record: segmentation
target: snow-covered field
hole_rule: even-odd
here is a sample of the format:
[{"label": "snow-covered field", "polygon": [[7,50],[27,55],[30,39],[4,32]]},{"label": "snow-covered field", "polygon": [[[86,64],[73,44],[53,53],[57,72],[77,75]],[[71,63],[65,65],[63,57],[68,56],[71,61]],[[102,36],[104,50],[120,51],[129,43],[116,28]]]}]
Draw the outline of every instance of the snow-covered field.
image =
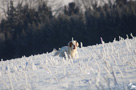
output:
[{"label": "snow-covered field", "polygon": [[[46,2],[48,6],[52,8],[53,13],[57,13],[63,10],[65,4],[66,6],[68,3],[74,1],[72,0],[12,0],[13,1],[13,5],[16,6],[17,6],[18,3],[22,3],[24,6],[26,3],[32,8],[37,8],[39,4],[44,3],[42,2]],[[7,14],[6,15],[7,10],[7,6],[8,7],[11,0],[4,0],[0,0],[0,21],[4,18],[6,18]]]},{"label": "snow-covered field", "polygon": [[[18,3],[22,3],[24,6],[26,3],[30,6],[29,7],[33,8],[37,8],[39,4],[40,4],[44,2],[46,2],[48,6],[52,8],[53,15],[57,15],[57,14],[62,12],[64,8],[65,4],[67,7],[68,3],[73,2],[75,2],[77,6],[82,7],[80,8],[84,9],[84,5],[83,4],[87,5],[89,8],[93,3],[97,3],[98,6],[104,5],[104,4],[109,2],[110,1],[113,3],[116,1],[114,0],[12,0],[13,1],[13,5],[16,6],[17,6]],[[0,21],[4,18],[6,18],[7,14],[6,15],[7,9],[7,8],[9,5],[9,3],[11,0],[0,0]]]},{"label": "snow-covered field", "polygon": [[60,57],[56,56],[52,56],[54,52],[38,55],[28,57],[24,57],[7,61],[1,61],[0,64],[0,90],[136,90],[136,39],[134,36],[133,39],[129,39],[123,40],[125,39],[120,38],[121,40],[119,42],[115,40],[111,43],[104,43],[102,40],[102,44],[93,46],[83,47],[78,48],[79,55],[79,59],[64,59]]}]

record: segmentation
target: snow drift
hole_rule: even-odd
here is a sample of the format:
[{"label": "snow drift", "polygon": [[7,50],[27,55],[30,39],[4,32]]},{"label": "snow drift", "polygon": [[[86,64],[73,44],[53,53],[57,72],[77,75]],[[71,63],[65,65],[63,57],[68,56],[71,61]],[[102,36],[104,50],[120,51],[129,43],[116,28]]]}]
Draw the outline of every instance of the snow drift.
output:
[{"label": "snow drift", "polygon": [[115,40],[111,43],[106,43],[101,39],[102,40],[102,44],[93,46],[83,47],[78,48],[79,58],[77,59],[65,59],[57,56],[53,56],[54,52],[38,55],[28,57],[24,57],[7,61],[1,61],[0,64],[0,90],[99,90],[97,89],[104,90],[136,90],[136,85],[135,87],[136,81],[136,38],[134,37],[131,39],[126,39],[120,38],[120,42]]}]

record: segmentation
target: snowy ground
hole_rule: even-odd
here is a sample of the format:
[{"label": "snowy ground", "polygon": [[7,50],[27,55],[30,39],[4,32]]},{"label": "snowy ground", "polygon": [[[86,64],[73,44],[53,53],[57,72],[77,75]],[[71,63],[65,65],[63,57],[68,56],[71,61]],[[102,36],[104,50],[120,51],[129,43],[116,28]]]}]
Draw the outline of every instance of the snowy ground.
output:
[{"label": "snowy ground", "polygon": [[[92,0],[92,2],[90,2],[91,0],[90,1],[88,0],[12,0],[15,7],[18,3],[22,3],[24,6],[26,3],[32,8],[36,8],[37,6],[38,5],[42,3],[43,1],[47,2],[47,5],[52,8],[53,14],[53,15],[57,15],[57,14],[62,12],[64,8],[65,5],[69,5],[67,4],[74,1],[77,5],[78,6],[82,8],[84,11],[84,7],[83,3],[86,2],[88,3],[85,3],[89,6],[88,7],[93,3],[97,2],[98,7],[100,4],[100,6],[106,4],[104,3],[109,3],[107,2],[111,0],[109,0]],[[9,4],[10,0],[0,0],[0,21],[4,18],[6,18],[7,14],[6,15],[7,10],[7,6],[9,6]],[[113,3],[116,1],[114,0],[112,0],[110,1]]]},{"label": "snowy ground", "polygon": [[[17,6],[18,3],[22,3],[24,6],[27,2],[27,5],[28,3],[31,8],[35,8],[40,4],[45,1],[46,3],[47,1],[47,5],[52,8],[53,13],[57,13],[63,10],[64,5],[67,5],[68,3],[74,1],[72,0],[11,0],[13,1],[13,5],[16,6]],[[6,18],[7,6],[9,6],[9,4],[10,0],[0,0],[0,21],[4,18]]]},{"label": "snowy ground", "polygon": [[7,61],[1,61],[0,64],[0,90],[136,90],[136,38],[133,37],[133,39],[125,39],[127,40],[122,39],[118,42],[119,41],[113,41],[113,43],[105,43],[103,42],[102,44],[98,45],[91,46],[78,48],[79,55],[79,59],[64,59],[60,57],[56,56],[53,56],[53,52],[40,55],[32,56],[28,57],[24,57]]}]

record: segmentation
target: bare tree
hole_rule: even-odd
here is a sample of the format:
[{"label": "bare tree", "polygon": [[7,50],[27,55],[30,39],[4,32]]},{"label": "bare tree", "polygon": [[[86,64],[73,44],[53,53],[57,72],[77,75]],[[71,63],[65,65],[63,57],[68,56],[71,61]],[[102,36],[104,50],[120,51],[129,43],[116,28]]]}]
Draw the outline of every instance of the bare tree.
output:
[{"label": "bare tree", "polygon": [[81,6],[79,7],[83,9],[83,10],[88,8],[92,8],[92,6],[95,2],[96,4],[96,0],[74,0],[75,3],[79,6]]},{"label": "bare tree", "polygon": [[84,9],[85,11],[88,7],[89,8],[93,9],[93,5],[97,5],[98,6],[96,7],[101,6],[105,4],[112,4],[116,1],[114,0],[74,0],[74,1],[76,4],[77,5],[81,7],[83,11]]},{"label": "bare tree", "polygon": [[52,9],[53,15],[57,16],[62,10],[63,12],[64,7],[63,2],[63,0],[59,0],[55,1],[53,0],[49,0],[48,4]]},{"label": "bare tree", "polygon": [[0,3],[0,22],[1,20],[2,19],[4,18],[8,15],[6,14],[7,10],[8,0],[1,0]]}]

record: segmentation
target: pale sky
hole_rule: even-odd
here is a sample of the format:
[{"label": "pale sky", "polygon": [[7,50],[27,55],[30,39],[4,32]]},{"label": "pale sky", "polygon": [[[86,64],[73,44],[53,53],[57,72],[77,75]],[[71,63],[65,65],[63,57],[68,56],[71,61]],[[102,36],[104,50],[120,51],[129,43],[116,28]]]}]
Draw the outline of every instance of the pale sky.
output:
[{"label": "pale sky", "polygon": [[65,3],[63,4],[69,4],[67,3],[74,1],[72,0],[61,0]]}]

